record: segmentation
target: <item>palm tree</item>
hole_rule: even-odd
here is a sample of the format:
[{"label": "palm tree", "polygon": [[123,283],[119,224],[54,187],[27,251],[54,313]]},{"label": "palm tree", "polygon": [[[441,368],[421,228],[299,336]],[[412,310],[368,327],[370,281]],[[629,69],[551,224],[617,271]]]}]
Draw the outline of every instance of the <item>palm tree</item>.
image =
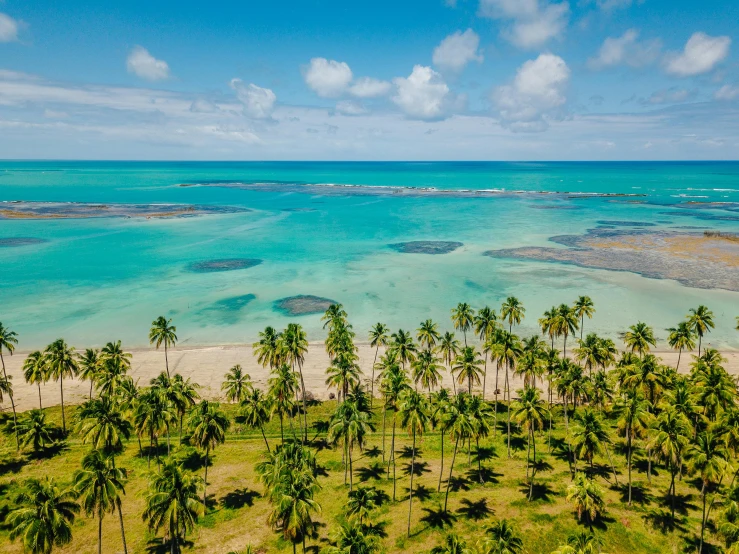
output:
[{"label": "palm tree", "polygon": [[592,470],[595,455],[605,451],[612,468],[615,482],[618,483],[615,467],[612,462],[609,450],[608,445],[612,443],[608,430],[600,414],[589,407],[579,413],[575,414],[574,418],[577,424],[573,429],[573,447],[575,455],[575,466],[578,459],[582,459],[588,462]]},{"label": "palm tree", "polygon": [[50,554],[55,546],[64,546],[72,541],[72,525],[80,507],[75,501],[75,493],[72,489],[61,490],[51,478],[47,477],[43,480],[28,479],[22,491],[15,500],[14,507],[7,516],[6,523],[10,529],[10,540],[20,538],[24,551],[33,554]]},{"label": "palm tree", "polygon": [[584,317],[592,318],[595,312],[594,304],[589,296],[580,296],[575,302],[573,307],[575,316],[580,319],[580,340],[582,340],[584,327]]},{"label": "palm tree", "polygon": [[78,366],[75,355],[75,348],[69,347],[63,339],[58,339],[49,345],[44,352],[45,368],[49,377],[60,382],[60,387],[62,414],[63,431],[66,435],[66,423],[63,390],[63,381],[64,377],[71,378],[78,374]]},{"label": "palm tree", "polygon": [[467,542],[460,538],[455,533],[450,533],[445,538],[444,542],[440,545],[435,547],[431,550],[431,554],[473,554],[474,550],[467,547]]},{"label": "palm tree", "polygon": [[683,458],[692,434],[689,422],[686,417],[673,406],[666,405],[661,413],[657,416],[654,426],[654,433],[648,447],[656,452],[657,456],[664,461],[671,475],[670,487],[667,493],[671,495],[671,509],[673,521],[675,510],[675,478],[683,463]]},{"label": "palm tree", "polygon": [[480,341],[484,343],[490,335],[498,326],[496,311],[487,306],[480,309],[474,318],[474,329]]},{"label": "palm tree", "polygon": [[253,387],[248,387],[241,402],[241,414],[244,419],[244,423],[252,429],[259,429],[263,437],[268,452],[270,452],[270,447],[264,431],[264,427],[270,420],[270,408],[268,399],[261,390]]},{"label": "palm tree", "polygon": [[457,357],[455,358],[452,370],[458,374],[457,380],[461,386],[466,380],[468,384],[468,393],[472,395],[472,385],[479,385],[481,381],[480,377],[482,370],[483,360],[479,358],[477,350],[473,347],[465,346]]},{"label": "palm tree", "polygon": [[428,319],[421,323],[419,328],[417,331],[417,339],[419,344],[424,348],[431,351],[436,345],[440,338],[437,324],[430,319]]},{"label": "palm tree", "polygon": [[[175,411],[177,415],[179,424],[179,444],[182,445],[182,440],[183,422],[185,414],[195,405],[200,396],[197,391],[199,385],[192,382],[189,378],[185,379],[177,372],[170,381],[167,397]],[[250,376],[246,375],[247,380]]]},{"label": "palm tree", "polygon": [[54,429],[52,425],[46,422],[46,414],[40,410],[31,410],[18,420],[17,427],[20,442],[23,447],[25,447],[32,443],[34,452],[38,452],[54,442],[53,433]]},{"label": "palm tree", "polygon": [[[361,452],[366,435],[373,427],[370,421],[369,413],[363,409],[366,399],[362,390],[358,389],[356,394],[350,394],[345,401],[338,406],[329,425],[328,440],[333,443],[342,442],[345,458],[348,462],[348,470],[350,482],[350,493],[353,489],[353,450],[355,445],[359,446]],[[344,483],[346,484],[346,470]]]},{"label": "palm tree", "polygon": [[333,387],[337,388],[339,399],[346,399],[349,389],[354,385],[359,383],[361,370],[357,362],[357,356],[353,351],[349,352],[341,351],[331,360],[331,364],[326,371],[327,376],[326,383],[329,387]]},{"label": "palm tree", "polygon": [[372,369],[370,400],[372,405],[374,398],[375,368],[380,347],[387,348],[389,336],[389,329],[385,324],[377,322],[372,328],[369,333],[370,345],[375,351]]},{"label": "palm tree", "polygon": [[[529,484],[529,501],[533,500],[533,491],[536,466],[536,444],[535,437],[536,431],[542,430],[545,422],[549,417],[549,412],[544,401],[540,397],[540,390],[533,386],[529,386],[518,392],[519,399],[514,404],[513,417],[527,432],[527,479],[529,472],[529,467],[531,467],[531,478]],[[533,465],[531,462],[530,452],[533,447]]]},{"label": "palm tree", "polygon": [[175,345],[177,341],[176,326],[171,325],[171,319],[167,320],[163,315],[153,321],[149,334],[149,338],[150,344],[154,344],[157,350],[163,343],[165,355],[165,367],[168,378],[170,375],[168,365],[168,347]]},{"label": "palm tree", "polygon": [[440,429],[440,437],[441,445],[440,452],[441,456],[439,476],[437,492],[440,492],[441,485],[444,468],[444,437],[447,431],[449,414],[451,405],[451,398],[448,389],[442,388],[433,395],[431,405],[431,412],[430,416],[432,425]]},{"label": "palm tree", "polygon": [[688,321],[684,321],[679,323],[677,327],[667,329],[668,333],[668,345],[679,352],[676,367],[676,372],[679,368],[679,365],[682,352],[685,349],[691,351],[695,348],[695,345],[693,332]]},{"label": "palm tree", "polygon": [[701,305],[696,309],[690,309],[690,312],[688,316],[688,324],[692,332],[696,334],[699,340],[698,345],[698,355],[700,358],[701,352],[701,344],[703,336],[715,327],[713,319],[713,312],[709,310],[706,306]]},{"label": "palm tree", "polygon": [[[451,369],[452,362],[458,354],[460,349],[459,341],[455,338],[454,333],[446,332],[441,339],[439,343],[438,350],[442,357],[443,362]],[[454,386],[454,378],[452,373],[452,382]],[[454,388],[456,395],[456,385]]]},{"label": "palm tree", "polygon": [[495,522],[485,530],[487,537],[482,543],[483,549],[482,554],[520,554],[524,552],[523,542],[516,532],[512,525],[506,519],[502,519]]},{"label": "palm tree", "polygon": [[465,347],[467,346],[466,336],[466,332],[471,329],[474,323],[474,310],[466,303],[459,303],[452,311],[452,319],[455,329],[463,332]]},{"label": "palm tree", "polygon": [[558,312],[557,306],[553,306],[550,310],[545,311],[542,317],[538,321],[542,334],[547,335],[551,342],[551,348],[554,348],[554,341],[557,336],[556,320]]},{"label": "palm tree", "polygon": [[460,393],[455,398],[449,409],[447,428],[455,445],[452,458],[445,496],[444,512],[447,512],[448,499],[456,456],[460,439],[463,443],[474,435],[474,422],[469,414],[470,397],[464,393]]},{"label": "palm tree", "polygon": [[729,453],[722,435],[710,428],[699,433],[694,442],[687,450],[688,470],[693,474],[697,474],[700,478],[701,482],[702,514],[699,553],[702,552],[707,518],[706,508],[709,489],[713,484],[720,483],[727,469]]},{"label": "palm tree", "polygon": [[164,526],[170,542],[170,554],[180,554],[180,543],[194,527],[202,510],[199,494],[202,479],[184,469],[180,463],[172,459],[167,459],[159,471],[153,475],[150,481],[149,491],[146,498],[146,507],[143,514],[143,521],[147,523],[150,530],[156,532]]},{"label": "palm tree", "polygon": [[[4,349],[11,357],[17,344],[18,344],[17,333],[7,328],[0,322],[0,362],[2,366],[3,378],[6,384],[10,384],[6,371],[3,353]],[[15,428],[17,425],[17,417],[12,388],[8,388],[7,393],[10,399],[13,413],[13,422]],[[17,449],[20,450],[20,444],[17,432],[16,430],[16,441]]]},{"label": "palm tree", "polygon": [[351,520],[356,520],[361,527],[366,527],[369,523],[372,512],[380,506],[384,493],[374,487],[360,487],[349,492],[346,508],[346,515]]},{"label": "palm tree", "polygon": [[299,324],[289,323],[286,329],[282,336],[282,343],[287,363],[291,364],[294,373],[296,364],[297,365],[300,377],[301,385],[301,391],[303,410],[304,427],[303,434],[303,441],[307,442],[307,405],[305,383],[302,370],[303,365],[308,348],[307,334]]},{"label": "palm tree", "polygon": [[650,350],[650,346],[656,346],[656,340],[654,336],[652,328],[642,322],[638,322],[637,324],[631,326],[628,331],[622,334],[622,338],[627,347],[629,347],[632,353],[638,352],[641,359]]},{"label": "palm tree", "polygon": [[268,366],[272,369],[281,364],[281,334],[269,325],[264,331],[259,332],[259,340],[252,345],[253,352],[260,364],[264,367]]},{"label": "palm tree", "polygon": [[147,464],[150,463],[151,447],[155,448],[158,464],[159,462],[159,444],[158,439],[161,433],[167,429],[171,421],[173,421],[176,415],[171,405],[167,402],[165,397],[153,388],[149,388],[142,391],[139,395],[135,404],[133,417],[135,430],[139,436],[144,435],[148,435],[149,439],[149,447],[147,458]]},{"label": "palm tree", "polygon": [[515,297],[511,296],[506,299],[501,308],[500,314],[501,320],[507,321],[509,325],[509,333],[512,333],[512,328],[513,324],[519,325],[525,316],[525,309],[522,303]]},{"label": "palm tree", "polygon": [[210,451],[226,441],[226,432],[229,428],[231,423],[227,416],[218,403],[202,400],[191,412],[188,423],[191,434],[190,440],[193,445],[205,451],[205,473],[203,483],[203,510],[207,510],[206,502],[207,498],[207,474],[210,461]]},{"label": "palm tree", "polygon": [[599,538],[592,534],[582,530],[580,533],[574,534],[569,536],[565,545],[561,546],[551,554],[601,554],[602,543]]},{"label": "palm tree", "polygon": [[622,432],[626,439],[626,451],[628,478],[628,504],[631,505],[632,501],[632,481],[631,474],[632,466],[633,446],[634,440],[644,436],[651,423],[650,405],[640,392],[627,392],[621,400],[616,404],[615,411],[618,418],[618,428]]},{"label": "palm tree", "polygon": [[103,397],[102,398],[89,400],[80,406],[77,413],[77,432],[81,435],[83,444],[88,443],[95,449],[100,449],[107,455],[113,456],[122,450],[122,442],[130,437],[132,429],[131,424],[111,398]]},{"label": "palm tree", "polygon": [[410,473],[409,506],[407,528],[407,536],[410,537],[410,531],[413,491],[413,479],[415,471],[416,445],[416,441],[417,435],[423,435],[428,425],[429,419],[429,408],[427,399],[422,395],[411,389],[406,389],[400,398],[400,404],[401,424],[408,432],[412,437],[412,447]]},{"label": "palm tree", "polygon": [[389,366],[384,372],[381,386],[383,394],[385,398],[385,411],[389,407],[393,412],[393,420],[391,444],[390,458],[388,461],[388,478],[390,470],[390,463],[392,463],[393,469],[393,502],[396,498],[396,468],[395,445],[395,435],[397,415],[402,395],[409,387],[407,375],[399,365],[396,363]]},{"label": "palm tree", "polygon": [[280,422],[281,442],[284,443],[284,431],[283,422],[285,414],[291,417],[294,407],[294,397],[298,386],[295,373],[291,371],[287,364],[283,364],[274,368],[271,373],[272,377],[268,380],[268,394],[273,412],[277,412]]},{"label": "palm tree", "polygon": [[78,377],[82,380],[86,380],[90,382],[89,399],[92,399],[93,388],[100,372],[100,351],[96,349],[88,348],[83,354],[79,355],[79,368]]},{"label": "palm tree", "polygon": [[[507,439],[508,459],[511,455],[511,403],[510,396],[509,375],[510,369],[515,369],[517,361],[523,353],[523,348],[519,339],[517,336],[509,332],[502,331],[498,339],[497,354],[498,358],[505,363],[506,370],[505,379],[504,398],[507,394]],[[496,387],[495,410],[495,425],[497,425],[497,389]]]},{"label": "palm tree", "polygon": [[322,317],[321,316],[321,321],[325,321],[323,326],[324,330],[327,326],[336,326],[338,323],[345,322],[347,317],[347,313],[344,309],[342,304],[336,303],[329,306]]},{"label": "palm tree", "polygon": [[419,381],[423,387],[427,389],[430,397],[432,389],[438,386],[442,378],[441,371],[443,367],[439,362],[440,360],[434,354],[432,350],[426,349],[421,352],[416,360],[412,364],[412,371],[413,381],[418,385]]},{"label": "palm tree", "polygon": [[122,348],[122,344],[120,340],[113,342],[109,342],[104,346],[100,352],[100,357],[101,361],[109,360],[124,367],[127,370],[131,368],[131,362],[132,354],[125,352]]},{"label": "palm tree", "polygon": [[566,345],[568,336],[575,333],[579,327],[578,320],[575,309],[566,304],[562,304],[557,308],[557,312],[553,323],[557,336],[563,336],[563,358],[567,357]]},{"label": "palm tree", "polygon": [[567,502],[573,502],[578,517],[578,521],[582,521],[583,515],[591,526],[605,511],[605,505],[603,499],[603,492],[597,484],[583,473],[578,472],[573,482],[567,489]]},{"label": "palm tree", "polygon": [[403,366],[405,369],[406,364],[415,360],[417,349],[410,334],[402,329],[401,328],[398,332],[391,335],[391,343],[390,348],[395,353],[398,360]]},{"label": "palm tree", "polygon": [[373,534],[365,526],[350,521],[342,523],[339,527],[337,531],[333,533],[335,546],[329,547],[322,551],[328,554],[375,554],[381,552],[381,546],[379,537]]},{"label": "palm tree", "polygon": [[119,512],[120,522],[124,552],[127,552],[124,527],[121,506],[121,496],[125,493],[124,486],[126,479],[126,471],[117,467],[98,450],[93,450],[82,459],[82,469],[75,474],[74,479],[75,489],[81,500],[81,504],[88,516],[92,515],[98,519],[98,554],[102,554],[102,526],[103,518],[106,512],[113,513],[117,508]]},{"label": "palm tree", "polygon": [[40,351],[35,351],[30,353],[24,362],[23,367],[25,381],[31,385],[35,384],[38,388],[39,410],[43,409],[41,395],[41,384],[46,382],[48,378],[46,372],[43,355]]},{"label": "palm tree", "polygon": [[238,403],[242,402],[250,386],[251,376],[244,372],[240,364],[236,364],[224,375],[225,379],[221,386],[221,390],[225,392],[226,399],[230,402],[234,402]]}]

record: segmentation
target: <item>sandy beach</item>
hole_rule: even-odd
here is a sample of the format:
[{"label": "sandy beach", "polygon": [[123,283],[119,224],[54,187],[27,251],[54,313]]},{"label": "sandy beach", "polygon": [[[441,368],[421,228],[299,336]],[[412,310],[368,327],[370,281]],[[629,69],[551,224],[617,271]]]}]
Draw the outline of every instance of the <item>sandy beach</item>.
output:
[{"label": "sandy beach", "polygon": [[[221,385],[224,375],[232,366],[239,364],[249,373],[254,383],[261,388],[266,387],[269,370],[259,365],[253,355],[251,346],[214,346],[208,347],[176,347],[169,351],[169,364],[171,374],[176,372],[199,384],[201,396],[210,399],[222,399]],[[311,343],[303,369],[307,389],[318,399],[327,399],[331,392],[325,384],[325,371],[330,363],[322,343]],[[21,368],[28,352],[17,352],[12,356],[5,356],[6,369],[13,382],[16,405],[20,411],[38,407],[38,392],[36,387],[25,383]],[[133,351],[131,374],[141,387],[165,369],[164,350],[142,349]],[[74,379],[64,381],[65,403],[69,405],[82,402],[89,393],[89,383]],[[359,363],[367,378],[370,374],[376,350],[367,344],[358,344]],[[44,407],[60,404],[59,383],[50,382],[40,388]],[[739,375],[739,352],[722,352],[727,361],[725,367],[732,375]],[[495,388],[495,368],[489,364],[486,391],[486,397],[492,398]],[[677,353],[670,351],[656,351],[657,355],[662,358],[664,363],[674,366],[677,361]],[[688,370],[691,359],[690,353],[683,353],[680,368],[681,372]],[[452,385],[449,375],[445,373],[442,384],[450,389]],[[523,386],[519,379],[512,379],[512,387],[514,391]],[[6,400],[2,405],[2,410],[10,410],[10,403]],[[500,374],[502,390],[503,369]]]}]

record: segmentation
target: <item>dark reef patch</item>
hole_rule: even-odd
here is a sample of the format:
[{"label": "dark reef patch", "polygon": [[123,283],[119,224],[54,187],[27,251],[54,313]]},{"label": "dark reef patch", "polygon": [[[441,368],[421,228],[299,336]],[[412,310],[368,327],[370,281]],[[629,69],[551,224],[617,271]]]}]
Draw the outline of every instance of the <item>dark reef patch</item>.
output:
[{"label": "dark reef patch", "polygon": [[202,316],[206,319],[215,319],[225,324],[234,324],[239,321],[241,311],[257,297],[253,294],[247,294],[238,296],[230,297],[219,300],[199,310],[198,314]]},{"label": "dark reef patch", "polygon": [[205,205],[167,204],[127,204],[119,203],[103,204],[72,202],[14,202],[0,202],[0,219],[77,219],[119,217],[128,218],[161,218],[192,217],[201,215],[234,213],[251,211],[246,208],[226,206]]},{"label": "dark reef patch", "polygon": [[679,211],[665,212],[660,212],[661,215],[689,217],[704,221],[739,221],[739,215],[735,216],[729,215],[719,215],[703,212],[705,211],[697,210],[684,209]]},{"label": "dark reef patch", "polygon": [[31,237],[0,237],[0,248],[7,247],[19,247],[40,244],[50,242],[46,239],[37,238]]},{"label": "dark reef patch", "polygon": [[275,301],[274,305],[275,309],[289,316],[297,316],[321,313],[325,312],[331,304],[336,304],[336,301],[326,298],[309,295],[298,295],[285,298]]},{"label": "dark reef patch", "polygon": [[399,252],[409,254],[421,254],[438,255],[450,253],[463,246],[463,243],[451,241],[413,241],[390,244],[387,246]]},{"label": "dark reef patch", "polygon": [[234,258],[230,259],[219,259],[195,262],[188,266],[188,270],[194,272],[201,273],[220,272],[237,270],[250,268],[258,265],[262,263],[261,259],[239,258]]},{"label": "dark reef patch", "polygon": [[653,227],[657,225],[655,223],[635,221],[619,220],[600,220],[596,223],[601,226],[622,227]]}]

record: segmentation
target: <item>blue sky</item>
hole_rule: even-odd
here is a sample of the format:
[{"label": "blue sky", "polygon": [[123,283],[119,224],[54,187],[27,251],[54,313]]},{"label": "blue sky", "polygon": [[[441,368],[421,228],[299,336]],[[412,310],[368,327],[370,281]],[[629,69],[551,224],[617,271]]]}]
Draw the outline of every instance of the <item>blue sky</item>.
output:
[{"label": "blue sky", "polygon": [[87,0],[45,1],[0,0],[0,158],[160,159],[739,159],[739,1],[725,0],[702,2],[683,0],[489,0],[361,1],[309,0],[281,2],[103,2]]}]

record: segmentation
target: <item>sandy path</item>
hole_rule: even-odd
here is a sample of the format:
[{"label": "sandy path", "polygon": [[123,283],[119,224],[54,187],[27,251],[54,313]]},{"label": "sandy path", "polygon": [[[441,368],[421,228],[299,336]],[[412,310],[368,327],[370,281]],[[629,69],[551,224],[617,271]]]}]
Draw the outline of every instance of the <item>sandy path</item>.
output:
[{"label": "sandy path", "polygon": [[[247,371],[258,386],[265,387],[269,371],[257,364],[250,346],[222,346],[218,347],[177,347],[169,352],[170,372],[177,372],[199,384],[203,396],[210,399],[217,399],[223,397],[220,388],[223,376],[233,365],[240,364]],[[330,392],[325,385],[325,371],[330,363],[322,343],[311,343],[303,370],[307,390],[320,399],[327,399]],[[25,383],[21,368],[27,352],[17,352],[12,356],[5,356],[7,370],[13,381],[16,405],[20,411],[38,407],[38,389]],[[151,349],[133,350],[131,375],[142,386],[164,370],[164,352]],[[89,391],[89,383],[71,380],[64,383],[65,403],[74,404],[84,400]],[[60,404],[60,392],[58,383],[50,382],[40,388],[44,407]],[[375,351],[367,344],[359,344],[359,364],[369,377]],[[739,376],[739,352],[728,352],[723,354],[728,360],[725,366],[730,373]],[[492,398],[495,378],[494,367],[488,366],[487,397]],[[666,364],[674,365],[677,360],[676,352],[657,352]],[[681,371],[688,369],[690,354],[684,354],[681,361]],[[512,390],[522,387],[521,380],[512,379]],[[442,382],[451,389],[451,379],[446,374]],[[2,405],[2,410],[10,410],[10,404],[7,399]],[[503,375],[501,370],[501,388]]]}]

